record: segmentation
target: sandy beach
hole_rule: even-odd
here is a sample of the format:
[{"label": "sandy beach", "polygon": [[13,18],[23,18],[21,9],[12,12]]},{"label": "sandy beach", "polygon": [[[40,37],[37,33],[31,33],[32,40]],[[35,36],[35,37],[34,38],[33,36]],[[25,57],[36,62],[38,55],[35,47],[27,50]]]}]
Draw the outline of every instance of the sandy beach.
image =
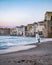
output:
[{"label": "sandy beach", "polygon": [[[36,43],[37,47],[34,47],[30,49],[21,51],[11,52],[13,53],[0,54],[0,65],[52,65],[52,42],[51,41],[49,42],[43,42],[40,44],[37,43],[37,45]],[[34,45],[35,45],[35,44],[34,43]]]}]

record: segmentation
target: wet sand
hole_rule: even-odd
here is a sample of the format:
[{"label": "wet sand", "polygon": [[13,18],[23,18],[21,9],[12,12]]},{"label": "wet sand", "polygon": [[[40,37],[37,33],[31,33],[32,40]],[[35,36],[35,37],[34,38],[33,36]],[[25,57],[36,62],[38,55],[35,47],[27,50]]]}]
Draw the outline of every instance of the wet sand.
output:
[{"label": "wet sand", "polygon": [[[37,45],[36,43],[37,47],[33,47],[33,48],[27,50],[19,51],[14,52],[5,54],[0,54],[0,65],[52,65],[52,42],[43,42],[40,44],[37,43]],[[34,43],[34,45],[35,45],[35,44]]]}]

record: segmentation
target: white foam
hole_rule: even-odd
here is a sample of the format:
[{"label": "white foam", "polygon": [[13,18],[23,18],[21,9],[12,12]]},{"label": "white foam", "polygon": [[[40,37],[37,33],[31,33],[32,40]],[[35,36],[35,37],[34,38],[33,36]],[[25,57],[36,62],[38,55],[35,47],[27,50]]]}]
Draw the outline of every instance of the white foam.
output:
[{"label": "white foam", "polygon": [[0,50],[0,54],[8,53],[17,51],[26,50],[37,46],[35,45],[30,45],[26,46],[16,46],[8,48],[9,49]]}]

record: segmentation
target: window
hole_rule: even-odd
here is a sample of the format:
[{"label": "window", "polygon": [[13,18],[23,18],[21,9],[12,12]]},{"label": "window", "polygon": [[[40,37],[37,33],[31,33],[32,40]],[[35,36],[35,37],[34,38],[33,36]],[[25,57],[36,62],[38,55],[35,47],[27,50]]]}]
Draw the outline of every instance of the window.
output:
[{"label": "window", "polygon": [[51,22],[52,20],[52,15],[51,17]]},{"label": "window", "polygon": [[50,24],[48,25],[52,26],[52,21],[51,21],[47,23]]},{"label": "window", "polygon": [[52,28],[51,26],[51,30],[52,32]]}]

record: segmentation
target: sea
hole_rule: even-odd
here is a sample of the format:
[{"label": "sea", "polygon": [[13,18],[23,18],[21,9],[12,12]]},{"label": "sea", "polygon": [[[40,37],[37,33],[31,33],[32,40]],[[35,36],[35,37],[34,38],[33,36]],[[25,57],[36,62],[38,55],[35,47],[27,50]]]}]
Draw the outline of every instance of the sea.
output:
[{"label": "sea", "polygon": [[[22,50],[26,50],[34,47],[38,47],[35,45],[28,45],[31,44],[35,43],[36,44],[38,42],[36,38],[35,37],[31,37],[21,36],[0,36],[0,54],[8,53]],[[40,41],[43,42],[52,41],[52,38],[40,38]]]}]

